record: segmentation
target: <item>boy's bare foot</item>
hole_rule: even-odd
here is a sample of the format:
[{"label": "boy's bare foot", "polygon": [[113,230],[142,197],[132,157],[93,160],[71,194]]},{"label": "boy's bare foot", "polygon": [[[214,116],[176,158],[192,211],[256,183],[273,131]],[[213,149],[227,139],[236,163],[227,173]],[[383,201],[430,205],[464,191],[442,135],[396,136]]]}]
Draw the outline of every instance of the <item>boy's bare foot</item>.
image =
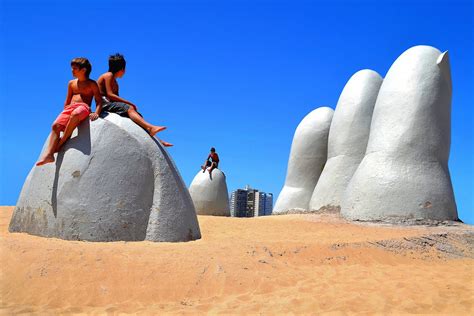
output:
[{"label": "boy's bare foot", "polygon": [[55,159],[53,155],[48,155],[43,158],[44,159],[39,160],[36,164],[36,166],[40,166],[45,164],[54,162],[55,160]]},{"label": "boy's bare foot", "polygon": [[161,141],[161,144],[166,147],[170,147],[174,145],[170,143],[165,141]]},{"label": "boy's bare foot", "polygon": [[152,126],[149,131],[149,134],[152,136],[156,135],[157,133],[166,129],[168,127],[162,126]]}]

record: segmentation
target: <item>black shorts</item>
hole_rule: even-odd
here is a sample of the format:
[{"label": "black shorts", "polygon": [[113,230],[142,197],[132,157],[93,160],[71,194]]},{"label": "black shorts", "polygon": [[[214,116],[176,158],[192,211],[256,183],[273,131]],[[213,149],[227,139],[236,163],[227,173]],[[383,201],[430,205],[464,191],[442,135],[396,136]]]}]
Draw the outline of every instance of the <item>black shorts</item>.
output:
[{"label": "black shorts", "polygon": [[[121,102],[107,102],[109,103],[104,103],[102,110],[107,112],[114,113],[115,113],[123,117],[129,117],[128,114],[128,110],[132,107],[128,104]],[[137,112],[140,116],[142,116],[141,114]]]},{"label": "black shorts", "polygon": [[212,161],[208,161],[207,160],[206,167],[211,167],[213,163],[214,165],[215,163],[216,169],[218,166],[218,162],[213,162],[215,161],[210,162]]}]

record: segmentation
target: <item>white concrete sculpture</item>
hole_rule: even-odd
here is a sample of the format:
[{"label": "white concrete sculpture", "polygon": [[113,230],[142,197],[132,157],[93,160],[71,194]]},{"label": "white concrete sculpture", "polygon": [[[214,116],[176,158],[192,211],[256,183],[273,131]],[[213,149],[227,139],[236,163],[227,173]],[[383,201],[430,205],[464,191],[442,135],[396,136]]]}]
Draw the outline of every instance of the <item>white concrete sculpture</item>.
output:
[{"label": "white concrete sculpture", "polygon": [[326,210],[333,211],[339,211],[343,194],[353,174],[364,156],[366,150],[369,134],[372,115],[378,93],[383,80],[379,74],[371,70],[361,70],[353,75],[346,84],[339,98],[331,124],[328,140],[328,158],[314,191],[310,203],[310,209],[316,211]]},{"label": "white concrete sculpture", "polygon": [[93,122],[85,121],[79,127],[77,135],[69,140],[57,155],[56,162],[33,168],[26,179],[9,227],[10,232],[23,232],[46,237],[54,237],[71,240],[106,241],[137,241],[141,240],[174,242],[200,239],[200,231],[194,207],[188,191],[174,163],[162,145],[129,119],[111,113],[104,118]]},{"label": "white concrete sculpture", "polygon": [[416,46],[405,51],[393,64],[382,83],[373,113],[368,144],[365,156],[348,185],[341,208],[342,215],[348,219],[368,221],[412,222],[438,220],[458,220],[457,213],[448,167],[450,139],[451,80],[448,52],[443,53],[430,46]]},{"label": "white concrete sculpture", "polygon": [[291,148],[285,184],[276,202],[273,210],[273,214],[279,214],[293,212],[304,212],[308,211],[311,197],[327,158],[327,146],[329,129],[334,111],[328,107],[320,107],[307,115],[299,124],[295,132]]},{"label": "white concrete sculpture", "polygon": [[201,169],[194,178],[189,188],[189,191],[198,215],[230,216],[230,212],[227,186],[226,182],[226,178],[223,172],[218,169],[214,169],[211,176],[207,170],[204,174]]}]

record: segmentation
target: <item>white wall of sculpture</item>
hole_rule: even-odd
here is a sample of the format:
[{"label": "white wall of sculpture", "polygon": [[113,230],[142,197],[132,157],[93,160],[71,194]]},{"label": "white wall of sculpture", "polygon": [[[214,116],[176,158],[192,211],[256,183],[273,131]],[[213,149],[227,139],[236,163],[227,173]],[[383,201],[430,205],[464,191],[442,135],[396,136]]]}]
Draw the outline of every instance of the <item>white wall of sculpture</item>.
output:
[{"label": "white wall of sculpture", "polygon": [[[452,87],[448,52],[443,53],[431,46],[416,46],[407,50],[393,63],[384,80],[374,71],[362,70],[352,76],[342,91],[332,121],[326,114],[326,120],[314,119],[317,109],[304,118],[296,130],[292,145],[285,184],[277,200],[274,213],[279,214],[295,211],[306,212],[310,211],[339,210],[344,217],[351,220],[414,223],[428,221],[458,220],[457,211],[448,166],[450,143]],[[330,123],[328,143],[324,144],[324,132],[328,127]],[[297,157],[319,157],[319,159],[297,159]],[[308,200],[308,191],[312,194]],[[311,133],[305,131],[320,131]],[[322,161],[326,155],[327,161]]]}]

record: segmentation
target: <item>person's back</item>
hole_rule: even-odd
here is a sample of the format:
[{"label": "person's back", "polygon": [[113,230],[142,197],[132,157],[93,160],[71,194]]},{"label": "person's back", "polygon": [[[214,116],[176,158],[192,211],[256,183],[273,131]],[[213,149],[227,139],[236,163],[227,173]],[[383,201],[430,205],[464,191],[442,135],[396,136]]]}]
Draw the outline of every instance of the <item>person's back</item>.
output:
[{"label": "person's back", "polygon": [[97,81],[97,83],[99,87],[100,92],[102,96],[107,98],[107,94],[106,81],[109,81],[111,86],[111,90],[113,94],[119,95],[119,89],[118,84],[112,72],[108,71],[100,76]]},{"label": "person's back", "polygon": [[[141,114],[137,112],[137,107],[131,102],[119,96],[119,86],[116,78],[122,78],[125,73],[126,62],[122,54],[116,54],[109,57],[109,70],[98,78],[98,86],[104,102],[103,110],[111,113],[115,113],[121,116],[130,118],[135,123],[143,128],[152,136],[153,136],[157,133],[166,129],[166,127],[153,125],[144,120]],[[172,144],[165,141],[159,140],[165,147],[173,146]]]}]

